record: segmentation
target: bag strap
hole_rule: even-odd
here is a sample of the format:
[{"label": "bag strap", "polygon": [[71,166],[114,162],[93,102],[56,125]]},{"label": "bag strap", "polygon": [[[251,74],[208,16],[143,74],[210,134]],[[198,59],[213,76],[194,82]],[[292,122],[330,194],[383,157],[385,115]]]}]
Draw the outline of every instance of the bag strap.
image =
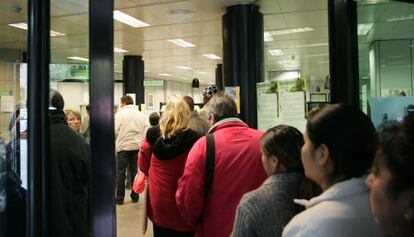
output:
[{"label": "bag strap", "polygon": [[214,176],[215,160],[215,150],[214,135],[209,133],[206,137],[206,155],[205,174],[204,195],[204,204],[203,209],[200,216],[200,223],[203,223],[203,217],[206,205],[206,201],[211,187]]},{"label": "bag strap", "polygon": [[207,137],[206,155],[205,176],[204,196],[205,200],[208,196],[212,183],[214,177],[215,159],[215,150],[214,135],[212,134],[208,134]]}]

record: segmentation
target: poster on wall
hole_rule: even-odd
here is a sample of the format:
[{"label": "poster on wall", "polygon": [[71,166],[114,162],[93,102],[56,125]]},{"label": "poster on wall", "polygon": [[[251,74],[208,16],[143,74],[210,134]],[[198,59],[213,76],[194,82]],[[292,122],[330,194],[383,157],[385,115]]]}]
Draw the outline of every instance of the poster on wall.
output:
[{"label": "poster on wall", "polygon": [[237,108],[237,112],[240,113],[240,87],[238,86],[234,86],[236,87],[225,87],[225,94],[226,94],[231,97],[232,97],[236,104]]},{"label": "poster on wall", "polygon": [[304,133],[306,123],[305,114],[305,93],[302,91],[298,92],[281,92],[279,97],[280,101],[280,105],[279,107],[281,123],[295,127]]},{"label": "poster on wall", "polygon": [[377,127],[381,124],[386,121],[393,120],[401,121],[404,117],[414,106],[414,97],[387,97],[383,98],[369,98],[368,100],[370,111],[370,115],[375,127]]},{"label": "poster on wall", "polygon": [[278,97],[276,91],[272,90],[273,84],[270,82],[262,82],[257,84],[257,109],[258,129],[265,131],[277,125],[279,120],[278,119]]},{"label": "poster on wall", "polygon": [[154,99],[154,94],[150,93],[147,93],[146,99],[146,103],[147,107],[146,105],[147,110],[153,110],[155,106],[153,105],[155,104]]}]

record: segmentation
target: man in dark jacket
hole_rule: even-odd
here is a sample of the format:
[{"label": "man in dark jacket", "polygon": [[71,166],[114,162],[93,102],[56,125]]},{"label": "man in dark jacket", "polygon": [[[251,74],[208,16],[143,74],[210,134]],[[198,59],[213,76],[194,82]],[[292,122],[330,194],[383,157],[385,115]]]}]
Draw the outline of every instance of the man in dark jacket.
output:
[{"label": "man in dark jacket", "polygon": [[90,151],[89,146],[81,135],[69,128],[65,120],[65,116],[63,111],[64,103],[63,97],[56,91],[51,91],[51,106],[55,108],[50,110],[50,131],[51,149],[48,172],[48,186],[47,195],[49,227],[49,236],[58,236],[63,237],[68,236],[78,236],[80,237],[89,236],[89,210],[88,199],[90,164]]}]

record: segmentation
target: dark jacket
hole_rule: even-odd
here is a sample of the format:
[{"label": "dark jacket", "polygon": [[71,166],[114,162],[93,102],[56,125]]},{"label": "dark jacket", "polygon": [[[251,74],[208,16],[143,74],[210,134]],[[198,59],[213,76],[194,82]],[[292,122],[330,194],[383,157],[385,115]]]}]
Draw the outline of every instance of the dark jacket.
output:
[{"label": "dark jacket", "polygon": [[49,183],[47,193],[48,212],[50,223],[49,236],[69,237],[76,236],[82,237],[89,236],[89,210],[88,199],[90,164],[90,150],[88,145],[83,137],[67,126],[63,111],[53,111],[50,116],[51,122],[50,130],[51,146],[51,152],[48,171],[49,175],[47,181]]},{"label": "dark jacket", "polygon": [[175,200],[175,196],[178,180],[183,173],[184,167],[188,153],[193,145],[200,136],[194,131],[190,129],[183,131],[168,139],[160,138],[160,131],[158,126],[149,129],[146,137],[140,151],[138,162],[141,171],[149,176],[149,216],[153,223],[159,226],[180,231],[190,231],[195,230],[195,225],[187,223],[179,213]]}]

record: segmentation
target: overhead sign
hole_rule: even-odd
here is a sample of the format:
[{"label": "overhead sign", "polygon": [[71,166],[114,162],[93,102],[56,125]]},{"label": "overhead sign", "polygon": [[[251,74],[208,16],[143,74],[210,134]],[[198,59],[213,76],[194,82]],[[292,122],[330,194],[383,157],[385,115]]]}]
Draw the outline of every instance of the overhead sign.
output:
[{"label": "overhead sign", "polygon": [[163,86],[164,84],[164,80],[144,80],[144,86]]}]

